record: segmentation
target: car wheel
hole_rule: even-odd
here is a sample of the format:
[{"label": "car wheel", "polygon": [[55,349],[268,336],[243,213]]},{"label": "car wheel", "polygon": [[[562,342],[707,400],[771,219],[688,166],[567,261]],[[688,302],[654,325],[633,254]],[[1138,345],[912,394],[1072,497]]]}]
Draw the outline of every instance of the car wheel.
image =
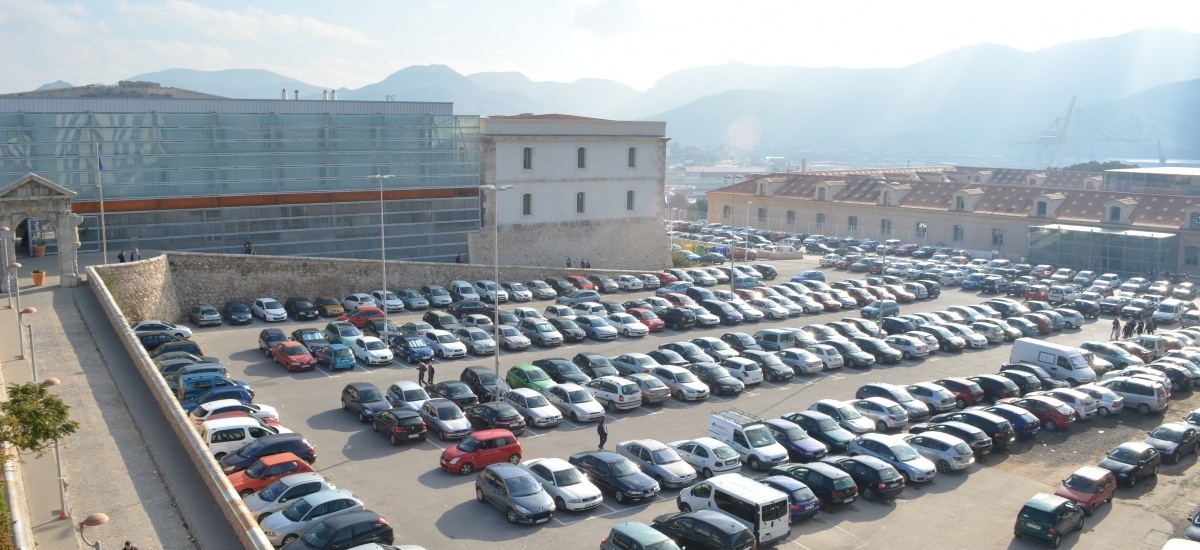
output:
[{"label": "car wheel", "polygon": [[474,470],[473,463],[467,462],[461,466],[460,470],[460,474],[464,476],[470,475]]},{"label": "car wheel", "polygon": [[709,468],[705,467],[702,471],[702,475],[705,479],[713,477],[713,473]]},{"label": "car wheel", "polygon": [[507,462],[513,465],[518,465],[522,457],[518,454],[513,454],[508,458]]},{"label": "car wheel", "polygon": [[372,430],[377,433],[379,432],[379,429],[377,424],[373,422],[372,423]]},{"label": "car wheel", "polygon": [[616,405],[614,401],[610,401],[606,403],[605,408],[607,410],[610,412],[616,412],[617,410]]},{"label": "car wheel", "polygon": [[690,505],[686,503],[681,503],[680,502],[679,507],[680,512],[687,513],[692,511],[692,509]]},{"label": "car wheel", "polygon": [[862,489],[861,495],[863,499],[869,501],[873,501],[877,495],[874,488],[869,486]]},{"label": "car wheel", "polygon": [[1161,466],[1156,464],[1150,475],[1151,477],[1155,477],[1157,476],[1159,472],[1160,467]]},{"label": "car wheel", "polygon": [[1094,514],[1095,510],[1095,505],[1088,507],[1083,507],[1083,512],[1086,517],[1090,517]]},{"label": "car wheel", "polygon": [[883,433],[887,431],[887,426],[884,422],[880,421],[877,421],[875,427],[876,427],[876,431],[880,433]]},{"label": "car wheel", "polygon": [[565,511],[567,510],[565,501],[560,497],[555,497],[554,501],[556,510]]},{"label": "car wheel", "polygon": [[367,419],[364,413],[360,411],[358,414],[358,418],[360,423],[366,423]]},{"label": "car wheel", "polygon": [[295,540],[299,538],[297,534],[289,534],[282,539],[282,546],[286,546]]},{"label": "car wheel", "polygon": [[1149,405],[1145,403],[1142,403],[1137,405],[1137,410],[1140,414],[1147,415],[1151,412]]},{"label": "car wheel", "polygon": [[967,404],[966,404],[965,400],[961,398],[957,398],[955,403],[957,408],[961,409],[965,408]]},{"label": "car wheel", "polygon": [[937,471],[941,473],[947,473],[951,471],[950,465],[948,461],[944,460],[938,460],[936,464]]},{"label": "car wheel", "polygon": [[760,470],[761,466],[759,459],[755,456],[751,456],[748,461],[748,463],[752,470]]},{"label": "car wheel", "polygon": [[1061,545],[1061,535],[1055,535],[1053,539],[1050,542],[1050,546],[1053,548],[1059,548]]},{"label": "car wheel", "polygon": [[572,411],[571,416],[572,420],[576,422],[580,422],[579,416],[576,412]]},{"label": "car wheel", "polygon": [[1109,409],[1104,407],[1100,407],[1097,412],[1099,416],[1103,417],[1107,417],[1110,413]]},{"label": "car wheel", "polygon": [[258,523],[262,523],[271,513],[262,513],[264,514],[260,514],[257,518]]},{"label": "car wheel", "polygon": [[625,492],[619,490],[614,493],[614,498],[618,503],[625,504],[628,500],[627,496],[626,496]]},{"label": "car wheel", "polygon": [[1052,432],[1056,431],[1058,427],[1056,423],[1048,419],[1043,422],[1043,428],[1048,432]]},{"label": "car wheel", "polygon": [[255,492],[249,489],[244,489],[238,494],[243,498],[247,497],[249,496]]},{"label": "car wheel", "polygon": [[683,390],[675,390],[674,395],[674,396],[677,400],[682,401],[684,400],[684,395],[682,391]]},{"label": "car wheel", "polygon": [[481,488],[480,487],[476,487],[476,491],[475,492],[476,496],[476,500],[479,502],[485,502],[485,497],[483,492]]},{"label": "car wheel", "polygon": [[223,457],[227,455],[228,454],[224,452],[220,452],[213,455],[216,460],[219,460],[223,458]]},{"label": "car wheel", "polygon": [[391,434],[389,437],[389,441],[392,446],[398,446],[399,442],[395,434]]},{"label": "car wheel", "polygon": [[444,430],[439,429],[438,432],[438,436],[440,441],[446,441],[447,437],[444,431]]},{"label": "car wheel", "polygon": [[343,399],[342,402],[342,409],[348,411],[349,409],[348,403]]},{"label": "car wheel", "polygon": [[446,355],[444,351],[443,350],[439,350],[437,353],[438,357],[444,360],[446,359]]},{"label": "car wheel", "polygon": [[903,354],[903,358],[906,360],[911,360],[912,356],[910,352],[904,350]]}]

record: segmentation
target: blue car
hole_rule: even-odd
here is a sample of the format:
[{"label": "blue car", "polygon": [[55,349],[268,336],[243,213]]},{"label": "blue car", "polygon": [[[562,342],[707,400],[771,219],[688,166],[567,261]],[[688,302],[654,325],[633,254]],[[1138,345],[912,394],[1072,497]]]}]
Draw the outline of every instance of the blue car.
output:
[{"label": "blue car", "polygon": [[214,388],[204,392],[188,396],[188,398],[181,402],[181,406],[189,414],[202,404],[213,401],[224,399],[235,399],[243,403],[249,404],[253,401],[253,396],[247,389],[237,386],[224,386]]},{"label": "blue car", "polygon": [[355,358],[351,350],[343,344],[336,343],[318,349],[312,353],[318,364],[323,364],[332,370],[345,369],[353,369],[356,363]]},{"label": "blue car", "polygon": [[979,290],[984,278],[984,274],[974,273],[967,276],[960,285],[961,290]]},{"label": "blue car", "polygon": [[813,517],[819,512],[820,502],[816,495],[802,482],[791,477],[783,475],[775,475],[760,480],[761,483],[787,494],[791,513],[791,521],[796,521]]},{"label": "blue car", "polygon": [[405,334],[393,338],[393,352],[397,358],[402,358],[410,364],[427,359],[432,359],[434,355],[433,349],[423,337],[412,334]]},{"label": "blue car", "polygon": [[1040,428],[1039,420],[1030,412],[1020,407],[1003,403],[984,408],[985,411],[990,412],[1008,420],[1012,425],[1018,438],[1030,438],[1034,436],[1039,432]]},{"label": "blue car", "polygon": [[807,280],[820,281],[825,281],[826,279],[824,272],[819,270],[806,270],[790,278],[792,282],[799,282]]},{"label": "blue car", "polygon": [[791,460],[798,462],[808,462],[818,460],[828,455],[828,449],[824,444],[807,434],[804,430],[794,423],[781,419],[766,419],[763,423],[776,441],[786,449]]}]

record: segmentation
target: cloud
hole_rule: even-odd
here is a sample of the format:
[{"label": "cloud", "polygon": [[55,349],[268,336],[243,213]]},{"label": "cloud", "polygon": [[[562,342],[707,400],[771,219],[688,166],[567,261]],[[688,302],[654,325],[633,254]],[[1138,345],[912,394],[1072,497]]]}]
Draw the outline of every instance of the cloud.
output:
[{"label": "cloud", "polygon": [[573,23],[576,28],[590,33],[599,37],[613,37],[635,33],[642,29],[645,23],[645,15],[641,6],[636,0],[580,0],[573,3],[572,8],[574,15]]},{"label": "cloud", "polygon": [[384,44],[358,31],[346,27],[328,24],[311,17],[274,13],[260,8],[250,7],[243,11],[220,10],[181,0],[169,0],[161,4],[140,4],[120,3],[117,9],[123,15],[138,19],[145,25],[187,28],[209,37],[224,40],[238,40],[260,42],[302,42],[309,43],[320,41],[343,47],[378,47]]}]

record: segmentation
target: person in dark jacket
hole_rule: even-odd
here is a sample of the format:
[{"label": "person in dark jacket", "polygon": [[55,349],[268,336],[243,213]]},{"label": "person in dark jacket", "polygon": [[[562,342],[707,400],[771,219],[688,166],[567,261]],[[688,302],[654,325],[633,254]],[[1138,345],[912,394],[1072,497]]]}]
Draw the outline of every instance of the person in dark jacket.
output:
[{"label": "person in dark jacket", "polygon": [[126,257],[124,251],[125,250],[121,250],[117,256],[117,259],[119,263],[125,263],[126,261]]},{"label": "person in dark jacket", "polygon": [[599,438],[599,444],[598,449],[603,450],[605,445],[608,438],[608,430],[606,421],[606,417],[601,417],[597,427],[597,431]]}]

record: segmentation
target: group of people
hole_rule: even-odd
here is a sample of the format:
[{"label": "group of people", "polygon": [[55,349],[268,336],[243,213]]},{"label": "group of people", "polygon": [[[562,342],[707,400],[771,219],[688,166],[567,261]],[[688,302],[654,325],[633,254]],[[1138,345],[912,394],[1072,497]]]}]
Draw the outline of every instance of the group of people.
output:
[{"label": "group of people", "polygon": [[[579,267],[584,269],[591,268],[590,262],[585,258],[581,258],[579,261]],[[568,256],[565,260],[565,264],[567,268],[571,268],[573,264],[572,258]]]},{"label": "group of people", "polygon": [[[131,253],[128,261],[137,261],[143,258],[141,255],[138,248],[134,248]],[[121,250],[118,255],[117,259],[119,263],[125,263],[126,261],[125,251]]]},{"label": "group of people", "polygon": [[422,360],[418,364],[418,383],[423,386],[427,384],[431,385],[434,384],[435,369],[432,359],[427,358]]},{"label": "group of people", "polygon": [[1149,334],[1153,335],[1158,325],[1152,316],[1144,320],[1138,320],[1130,319],[1122,326],[1120,319],[1114,319],[1112,323],[1112,331],[1110,335],[1110,340],[1127,339],[1137,335]]}]

